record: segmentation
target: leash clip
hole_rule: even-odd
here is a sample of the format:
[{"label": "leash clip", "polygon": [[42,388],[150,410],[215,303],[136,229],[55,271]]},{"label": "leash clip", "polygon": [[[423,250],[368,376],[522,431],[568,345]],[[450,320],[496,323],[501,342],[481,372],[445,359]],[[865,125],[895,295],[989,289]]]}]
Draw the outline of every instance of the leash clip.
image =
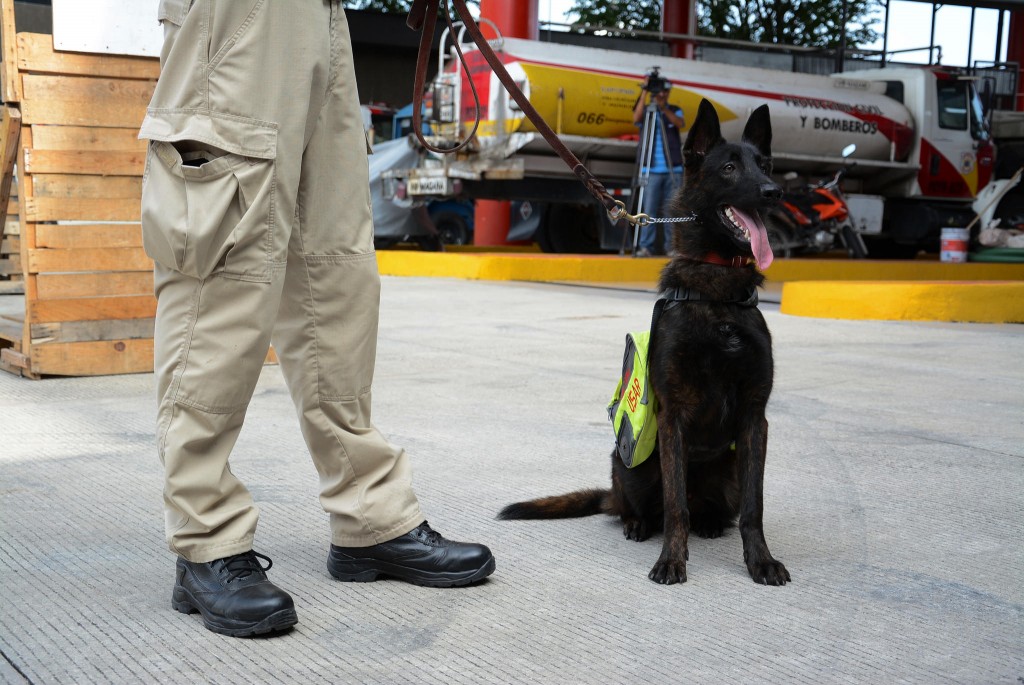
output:
[{"label": "leash clip", "polygon": [[637,226],[645,226],[649,224],[651,220],[649,214],[640,213],[632,215],[625,211],[625,203],[619,200],[614,200],[615,207],[607,211],[609,217],[612,222],[616,222],[620,219],[625,219],[630,225]]}]

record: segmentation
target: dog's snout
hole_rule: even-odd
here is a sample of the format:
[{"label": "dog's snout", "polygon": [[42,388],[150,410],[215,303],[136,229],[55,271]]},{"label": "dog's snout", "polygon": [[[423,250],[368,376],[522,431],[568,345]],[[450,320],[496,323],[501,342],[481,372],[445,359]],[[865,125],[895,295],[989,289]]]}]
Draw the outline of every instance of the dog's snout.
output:
[{"label": "dog's snout", "polygon": [[762,198],[771,202],[776,203],[780,201],[782,197],[782,189],[776,183],[766,183],[761,185],[760,190]]}]

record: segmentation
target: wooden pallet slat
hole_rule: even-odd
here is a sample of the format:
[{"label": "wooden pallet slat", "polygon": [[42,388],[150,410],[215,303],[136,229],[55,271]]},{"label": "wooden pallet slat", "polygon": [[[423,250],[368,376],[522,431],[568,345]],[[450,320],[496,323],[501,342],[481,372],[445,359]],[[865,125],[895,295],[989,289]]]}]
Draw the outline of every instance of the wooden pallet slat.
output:
[{"label": "wooden pallet slat", "polygon": [[27,371],[30,367],[30,362],[28,356],[21,352],[12,348],[4,348],[0,350],[0,369],[20,375],[24,375],[21,371]]},{"label": "wooden pallet slat", "polygon": [[38,248],[28,250],[27,270],[31,273],[64,272],[125,271],[152,271],[153,264],[142,248],[109,248],[53,249]]},{"label": "wooden pallet slat", "polygon": [[23,216],[27,222],[56,221],[115,221],[138,222],[141,217],[141,206],[138,199],[116,198],[57,198],[34,197],[26,199]]},{"label": "wooden pallet slat", "polygon": [[2,121],[0,121],[0,167],[4,171],[0,180],[0,207],[8,207],[11,196],[14,168],[21,132],[21,115],[18,109],[5,105],[2,109]]},{"label": "wooden pallet slat", "polygon": [[14,344],[16,351],[20,350],[22,330],[22,323],[4,319],[0,319],[0,341],[6,341]]},{"label": "wooden pallet slat", "polygon": [[142,247],[141,225],[137,223],[97,224],[41,224],[36,227],[36,243],[38,248],[109,248]]},{"label": "wooden pallet slat", "polygon": [[[35,238],[35,223],[22,220],[21,225],[21,250],[20,254],[24,281],[24,315],[21,321],[26,322],[23,327],[22,352],[28,356],[31,352],[31,343],[29,327],[27,322],[37,296],[35,275],[27,271],[28,251],[36,247]],[[33,176],[26,173],[18,173],[18,189],[19,201],[23,207],[25,202],[33,196]],[[31,149],[33,139],[31,127],[25,125],[23,120],[20,150]],[[29,368],[23,373],[31,373]]]},{"label": "wooden pallet slat", "polygon": [[[20,237],[14,235],[15,229],[20,235],[20,228],[16,221],[9,226],[7,211],[18,202],[11,202],[14,174],[22,124],[19,109],[5,104],[0,110],[0,207],[4,208],[3,220],[0,224],[0,294],[22,293],[24,289],[21,276]],[[8,228],[14,229],[9,233]]]},{"label": "wooden pallet slat", "polygon": [[143,120],[154,87],[149,81],[134,81],[76,76],[59,76],[24,74],[22,78],[22,94],[21,110],[24,122],[28,124],[39,123],[82,126],[139,127]]},{"label": "wooden pallet slat", "polygon": [[27,33],[17,34],[17,65],[19,70],[36,73],[89,75],[123,79],[156,79],[159,74],[159,64],[151,58],[60,52],[53,50],[53,41],[50,35]]},{"label": "wooden pallet slat", "polygon": [[138,204],[141,194],[141,178],[130,176],[111,176],[64,174],[36,174],[35,179],[35,198],[46,197],[51,198],[130,199]]},{"label": "wooden pallet slat", "polygon": [[29,174],[83,174],[117,176],[139,176],[143,174],[146,156],[144,152],[106,151],[82,151],[29,149],[24,152],[23,172]]},{"label": "wooden pallet slat", "polygon": [[38,274],[36,278],[37,293],[38,299],[44,300],[135,295],[152,295],[154,290],[153,273],[146,271],[130,272],[65,273],[61,274]]},{"label": "wooden pallet slat", "polygon": [[2,98],[7,104],[21,102],[21,87],[18,66],[14,4],[14,0],[1,0],[0,5],[0,49],[2,49],[2,69],[0,69],[0,90],[2,90]]},{"label": "wooden pallet slat", "polygon": [[86,126],[69,126],[42,124],[30,125],[35,149],[56,150],[105,151],[135,151],[145,153],[147,146],[147,141],[138,138],[138,127],[126,128]]},{"label": "wooden pallet slat", "polygon": [[55,300],[38,300],[26,320],[27,324],[47,323],[71,321],[93,321],[154,318],[156,310],[156,299],[151,295],[89,298],[78,298]]},{"label": "wooden pallet slat", "polygon": [[48,344],[35,346],[30,357],[31,369],[34,373],[63,375],[86,376],[145,372],[153,370],[153,339],[138,339],[133,340],[99,341]]},{"label": "wooden pallet slat", "polygon": [[56,343],[98,341],[130,339],[144,339],[153,337],[155,318],[144,319],[55,322],[31,325],[31,336],[33,345]]}]

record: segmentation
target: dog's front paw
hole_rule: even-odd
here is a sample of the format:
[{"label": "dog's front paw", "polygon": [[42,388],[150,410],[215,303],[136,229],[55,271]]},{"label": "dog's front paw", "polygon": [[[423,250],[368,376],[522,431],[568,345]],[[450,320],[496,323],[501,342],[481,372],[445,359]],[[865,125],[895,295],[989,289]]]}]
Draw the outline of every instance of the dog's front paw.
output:
[{"label": "dog's front paw", "polygon": [[687,581],[686,570],[686,561],[659,559],[649,574],[649,579],[660,584],[670,584],[683,583]]},{"label": "dog's front paw", "polygon": [[753,563],[748,563],[748,569],[751,576],[754,581],[760,584],[776,586],[784,585],[791,580],[789,572],[781,562],[770,557],[766,560]]},{"label": "dog's front paw", "polygon": [[630,540],[638,541],[638,542],[647,540],[651,535],[649,527],[645,521],[641,520],[630,520],[624,521],[623,528],[623,533],[626,538]]}]

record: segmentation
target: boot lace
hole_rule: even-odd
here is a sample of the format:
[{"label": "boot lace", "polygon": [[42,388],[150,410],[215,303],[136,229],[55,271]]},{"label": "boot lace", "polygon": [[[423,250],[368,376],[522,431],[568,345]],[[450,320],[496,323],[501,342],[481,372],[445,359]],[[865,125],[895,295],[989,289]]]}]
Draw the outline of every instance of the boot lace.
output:
[{"label": "boot lace", "polygon": [[416,528],[420,531],[420,536],[429,544],[439,544],[444,539],[442,535],[430,527],[428,522],[425,521]]},{"label": "boot lace", "polygon": [[[216,560],[210,564],[220,573],[226,574],[226,583],[246,578],[254,574],[264,575],[272,566],[272,561],[269,557],[253,551],[243,553]],[[266,561],[267,565],[263,566],[260,562],[261,559]]]}]

